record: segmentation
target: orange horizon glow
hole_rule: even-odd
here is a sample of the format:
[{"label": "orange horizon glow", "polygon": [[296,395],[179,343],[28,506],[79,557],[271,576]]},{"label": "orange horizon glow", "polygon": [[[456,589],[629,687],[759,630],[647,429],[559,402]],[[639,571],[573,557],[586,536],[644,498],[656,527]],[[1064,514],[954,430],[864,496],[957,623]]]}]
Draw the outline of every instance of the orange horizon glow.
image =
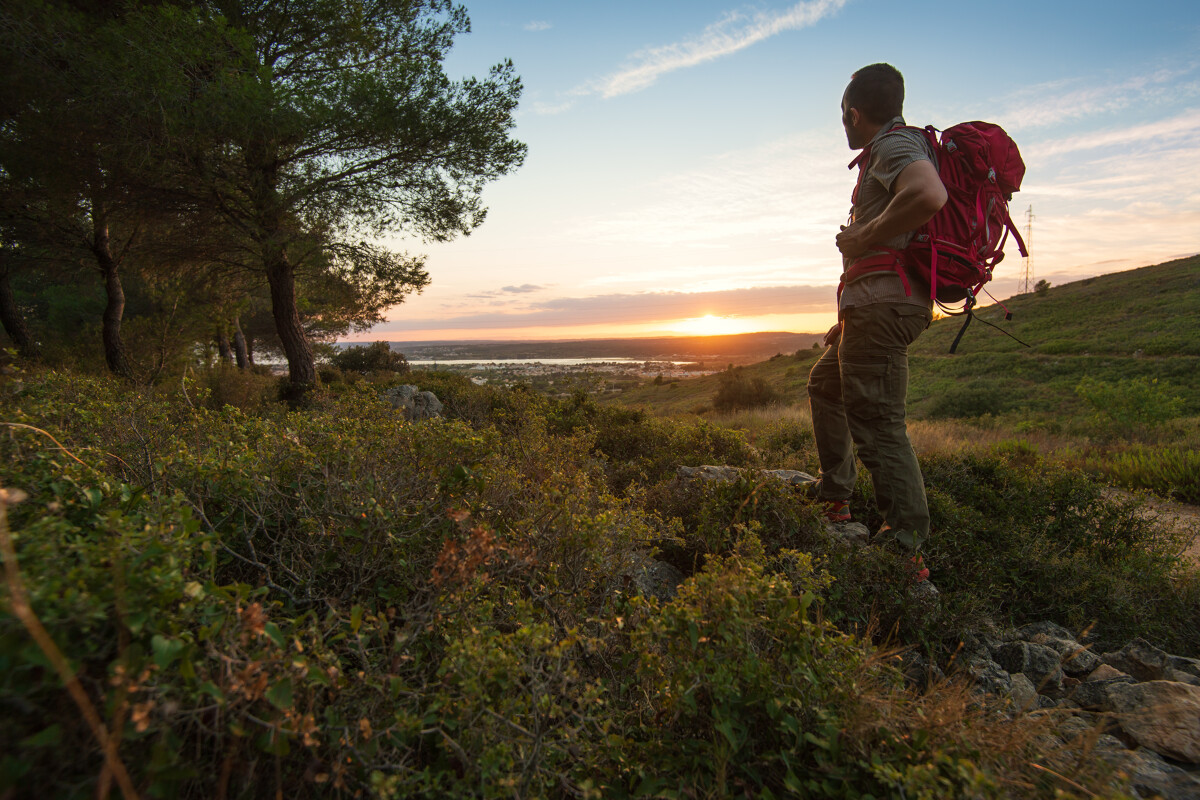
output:
[{"label": "orange horizon glow", "polygon": [[379,330],[356,333],[342,337],[337,341],[355,343],[382,341],[401,341],[408,342],[477,340],[498,341],[571,341],[575,340],[709,336],[764,332],[823,333],[836,321],[836,311],[815,313],[777,314],[752,317],[720,317],[715,315],[640,323],[570,326],[542,326],[478,329],[398,330]]}]

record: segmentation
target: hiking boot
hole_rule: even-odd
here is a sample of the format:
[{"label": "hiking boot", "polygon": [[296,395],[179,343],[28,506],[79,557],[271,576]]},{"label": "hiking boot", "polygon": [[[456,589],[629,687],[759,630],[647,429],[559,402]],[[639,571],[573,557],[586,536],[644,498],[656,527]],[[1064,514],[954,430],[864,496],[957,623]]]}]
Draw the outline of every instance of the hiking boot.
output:
[{"label": "hiking boot", "polygon": [[915,555],[910,558],[909,563],[909,569],[913,584],[928,582],[930,572],[923,562],[923,558],[919,555]]},{"label": "hiking boot", "polygon": [[908,589],[909,594],[915,598],[922,600],[935,600],[941,593],[929,579],[930,571],[925,565],[923,559],[920,555],[913,555],[906,564],[910,578],[910,583]]},{"label": "hiking boot", "polygon": [[827,520],[834,523],[843,523],[851,521],[851,513],[847,501],[825,501],[823,505],[823,513]]}]

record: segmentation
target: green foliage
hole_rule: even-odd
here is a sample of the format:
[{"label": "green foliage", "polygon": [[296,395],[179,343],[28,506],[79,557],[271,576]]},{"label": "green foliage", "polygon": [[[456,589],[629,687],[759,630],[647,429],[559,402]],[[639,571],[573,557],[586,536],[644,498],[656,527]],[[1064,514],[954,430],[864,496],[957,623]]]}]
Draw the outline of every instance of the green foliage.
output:
[{"label": "green foliage", "polygon": [[1181,414],[1184,404],[1182,398],[1173,393],[1173,387],[1168,383],[1142,377],[1122,380],[1111,383],[1085,376],[1076,387],[1076,392],[1087,404],[1093,413],[1093,422],[1098,430],[1107,436],[1127,438],[1139,435],[1159,427]]},{"label": "green foliage", "polygon": [[357,345],[339,350],[329,358],[330,363],[339,370],[361,374],[373,372],[388,372],[404,374],[411,370],[404,354],[393,350],[387,342],[379,341],[365,346]]},{"label": "green foliage", "polygon": [[718,389],[713,398],[713,407],[720,412],[725,412],[743,408],[750,408],[768,405],[780,401],[781,394],[761,376],[748,376],[743,368],[731,366],[718,376]]},{"label": "green foliage", "polygon": [[1102,475],[1117,484],[1132,489],[1145,489],[1166,497],[1174,498],[1185,503],[1200,504],[1200,451],[1167,446],[1152,447],[1136,445],[1130,448],[1102,455],[1088,457],[1084,461],[1085,469]]},{"label": "green foliage", "polygon": [[[677,463],[755,463],[741,434],[597,405],[582,394],[559,403],[528,391],[478,387],[453,376],[424,374],[421,381],[453,409],[449,419],[410,424],[379,398],[381,388],[365,380],[317,394],[308,409],[215,402],[205,388],[188,383],[174,393],[133,390],[109,380],[36,373],[0,385],[0,420],[47,429],[69,452],[27,428],[10,428],[0,439],[0,484],[29,494],[8,516],[33,608],[67,656],[109,727],[120,735],[119,756],[148,796],[595,797],[657,796],[1001,797],[1032,759],[1055,764],[1034,737],[998,750],[979,704],[944,688],[914,699],[872,644],[841,632],[877,623],[938,656],[946,624],[968,624],[978,596],[1011,621],[1050,617],[1078,626],[1102,615],[1101,636],[1118,639],[1135,631],[1180,652],[1196,652],[1197,587],[1167,567],[1166,549],[1129,505],[1110,503],[1083,476],[1049,469],[1027,448],[925,463],[936,520],[928,559],[947,597],[945,612],[921,611],[906,597],[901,557],[875,549],[848,551],[829,540],[810,501],[749,469],[735,482],[678,481]],[[0,735],[0,792],[34,784],[48,797],[94,794],[103,759],[87,726],[13,614],[0,614]],[[636,597],[633,579],[657,546],[686,575],[674,600]],[[1026,724],[994,718],[1009,738]],[[1036,784],[1028,794],[1051,798],[1054,787]]]},{"label": "green foliage", "polygon": [[1046,460],[1019,442],[986,453],[933,456],[922,459],[933,524],[926,555],[938,587],[970,600],[958,610],[965,615],[984,613],[1016,624],[1050,618],[1075,630],[1092,628],[1100,650],[1118,647],[1138,635],[1157,641],[1172,652],[1200,653],[1200,583],[1195,572],[1184,572],[1175,555],[1181,543],[1139,514],[1137,501],[1106,498],[1103,487],[1083,474]]},{"label": "green foliage", "polygon": [[995,415],[1005,412],[1012,402],[1011,389],[1001,380],[982,377],[965,383],[955,382],[934,396],[928,407],[927,415],[934,419],[957,418],[975,418],[990,414]]}]

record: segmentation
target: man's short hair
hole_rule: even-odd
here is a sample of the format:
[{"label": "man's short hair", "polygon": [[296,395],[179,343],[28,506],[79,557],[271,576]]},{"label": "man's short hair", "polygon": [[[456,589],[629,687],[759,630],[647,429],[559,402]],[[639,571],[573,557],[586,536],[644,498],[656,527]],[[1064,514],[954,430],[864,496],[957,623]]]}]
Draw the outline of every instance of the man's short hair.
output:
[{"label": "man's short hair", "polygon": [[904,82],[901,73],[894,67],[886,63],[875,63],[857,70],[853,75],[846,91],[847,108],[856,108],[872,123],[883,124],[895,117],[901,116],[904,98]]}]

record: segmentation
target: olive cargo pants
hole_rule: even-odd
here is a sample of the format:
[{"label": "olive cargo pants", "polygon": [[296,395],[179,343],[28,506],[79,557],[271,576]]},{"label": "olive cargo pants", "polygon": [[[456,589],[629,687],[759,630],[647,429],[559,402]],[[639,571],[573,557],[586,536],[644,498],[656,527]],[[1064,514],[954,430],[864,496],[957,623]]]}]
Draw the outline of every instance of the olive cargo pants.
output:
[{"label": "olive cargo pants", "polygon": [[918,549],[929,533],[929,512],[920,468],[906,431],[905,408],[908,379],[907,348],[931,322],[931,312],[914,304],[878,303],[843,310],[841,338],[827,349],[811,370],[808,385],[809,401],[820,465],[819,498],[826,500],[846,500],[851,496],[857,477],[854,448],[871,475],[877,504],[896,541],[913,550]]}]

